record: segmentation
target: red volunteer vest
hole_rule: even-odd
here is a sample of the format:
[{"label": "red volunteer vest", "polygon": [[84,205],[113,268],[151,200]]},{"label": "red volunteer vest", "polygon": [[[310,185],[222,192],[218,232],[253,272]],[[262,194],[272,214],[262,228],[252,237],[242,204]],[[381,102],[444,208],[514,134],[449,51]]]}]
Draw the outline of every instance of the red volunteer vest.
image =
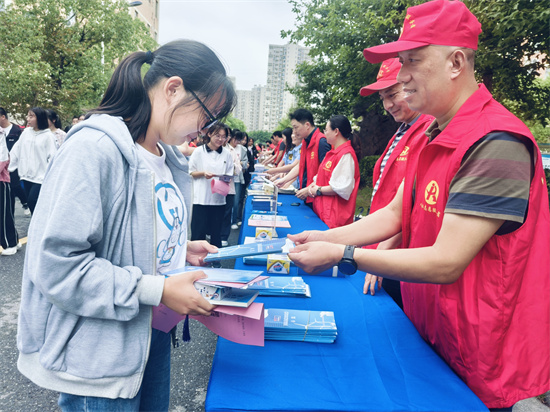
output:
[{"label": "red volunteer vest", "polygon": [[[370,208],[370,214],[382,208],[389,204],[394,197],[405,175],[407,160],[412,149],[414,151],[415,140],[419,135],[423,135],[424,132],[434,119],[432,116],[425,115],[421,115],[417,120],[402,137],[391,154],[386,164],[379,184],[379,188],[373,197]],[[385,150],[376,163],[373,170],[373,188],[380,177],[381,164],[396,136],[394,135],[388,144]]]},{"label": "red volunteer vest", "polygon": [[316,196],[313,200],[313,211],[331,228],[339,227],[349,224],[353,222],[355,211],[357,194],[359,186],[360,174],[357,158],[350,141],[348,141],[339,147],[328,152],[318,170],[316,182],[320,186],[328,186],[333,171],[343,155],[348,153],[352,155],[355,165],[354,177],[355,185],[348,201],[338,195],[324,196]]},{"label": "red volunteer vest", "polygon": [[276,159],[280,152],[280,148],[282,143],[283,143],[283,138],[281,138],[278,143],[274,150],[275,159]]},{"label": "red volunteer vest", "polygon": [[[307,181],[306,188],[313,180],[313,178],[318,172],[320,162],[318,156],[319,141],[321,138],[325,138],[325,135],[321,132],[319,128],[316,128],[308,145],[305,140],[303,141],[300,153],[299,174],[299,180],[300,188],[303,189],[302,185],[304,170],[307,170]],[[306,203],[311,203],[314,199],[308,196],[306,199]]]},{"label": "red volunteer vest", "polygon": [[[420,150],[425,143],[425,137],[424,132],[434,119],[432,116],[425,115],[421,115],[417,120],[402,137],[392,152],[386,164],[379,184],[378,189],[372,199],[369,213],[372,213],[388,205],[394,197],[405,175],[406,168],[409,157]],[[380,157],[376,163],[373,170],[373,189],[380,175],[381,164],[388,151],[397,136],[394,134],[386,147],[384,152]],[[377,249],[379,243],[376,243],[362,247],[368,249]]]},{"label": "red volunteer vest", "polygon": [[[421,334],[489,408],[509,407],[517,401],[544,393],[550,389],[550,216],[547,191],[540,152],[529,131],[523,123],[495,101],[484,86],[480,86],[459,111],[441,134],[423,148],[414,167],[407,168],[403,201],[403,247],[416,248],[433,245],[441,227],[450,184],[460,166],[463,156],[472,145],[487,134],[494,131],[504,131],[531,139],[536,152],[534,176],[530,184],[529,207],[524,224],[514,232],[504,235],[494,235],[475,257],[457,281],[449,285],[415,284],[402,282],[404,310]],[[416,201],[412,204],[412,193],[416,170]]]}]

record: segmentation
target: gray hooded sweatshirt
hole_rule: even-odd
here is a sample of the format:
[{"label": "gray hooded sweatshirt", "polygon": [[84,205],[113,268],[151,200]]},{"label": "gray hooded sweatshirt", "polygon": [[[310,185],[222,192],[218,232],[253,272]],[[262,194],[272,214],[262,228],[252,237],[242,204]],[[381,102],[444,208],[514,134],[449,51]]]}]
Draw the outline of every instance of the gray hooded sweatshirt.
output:
[{"label": "gray hooded sweatshirt", "polygon": [[[23,277],[17,340],[19,353],[18,366],[21,373],[38,385],[51,390],[85,396],[133,398],[138,394],[148,356],[151,332],[152,306],[160,304],[165,278],[156,275],[155,260],[155,198],[153,173],[140,162],[134,142],[122,119],[106,115],[94,115],[89,119],[74,126],[49,166],[29,229]],[[192,188],[186,160],[176,148],[163,145],[174,180],[185,197],[187,210],[191,210]]]}]

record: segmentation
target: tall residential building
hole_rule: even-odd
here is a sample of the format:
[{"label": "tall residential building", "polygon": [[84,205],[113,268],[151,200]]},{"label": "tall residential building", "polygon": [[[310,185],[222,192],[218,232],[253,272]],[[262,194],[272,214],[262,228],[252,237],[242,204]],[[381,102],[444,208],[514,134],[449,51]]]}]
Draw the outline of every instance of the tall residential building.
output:
[{"label": "tall residential building", "polygon": [[285,45],[269,45],[269,51],[266,86],[255,86],[251,91],[237,90],[238,103],[233,115],[244,122],[249,131],[263,130],[271,132],[275,130],[279,122],[288,115],[290,110],[296,105],[296,98],[285,89],[286,86],[295,86],[298,82],[298,77],[295,72],[297,65],[309,59],[308,53],[310,49],[294,44]]},{"label": "tall residential building", "polygon": [[128,1],[129,6],[129,12],[133,17],[141,20],[145,23],[149,30],[152,38],[158,42],[159,18],[159,0],[144,0],[140,1]]},{"label": "tall residential building", "polygon": [[281,45],[269,45],[267,85],[265,108],[266,117],[265,122],[266,130],[271,131],[275,130],[280,120],[287,116],[296,103],[296,99],[289,91],[285,90],[287,86],[294,87],[298,82],[298,77],[295,72],[297,65],[309,59],[309,49],[295,44]]},{"label": "tall residential building", "polygon": [[265,115],[265,103],[266,87],[257,85],[251,90],[237,90],[237,96],[238,102],[233,115],[238,119],[243,121],[249,131],[256,131],[265,129],[264,119]]}]

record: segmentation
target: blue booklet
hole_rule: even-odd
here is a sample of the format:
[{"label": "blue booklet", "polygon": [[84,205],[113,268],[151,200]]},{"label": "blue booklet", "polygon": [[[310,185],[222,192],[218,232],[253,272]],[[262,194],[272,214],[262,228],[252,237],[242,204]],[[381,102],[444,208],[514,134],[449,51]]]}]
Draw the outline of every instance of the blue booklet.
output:
[{"label": "blue booklet", "polygon": [[[243,263],[247,265],[263,265],[263,266],[267,265],[268,254],[277,253],[288,253],[290,249],[294,248],[295,246],[294,242],[287,238],[281,238],[279,239],[286,240],[286,242],[281,252],[269,252],[265,254],[252,255],[243,257]],[[255,238],[251,236],[246,236],[244,240],[244,244],[247,245],[256,242]],[[294,266],[293,262],[291,262],[291,266]]]},{"label": "blue booklet", "polygon": [[259,291],[259,295],[264,296],[288,296],[307,297],[311,297],[309,285],[305,283],[302,277],[288,276],[270,276],[269,278],[261,280],[249,286],[249,289]]},{"label": "blue booklet", "polygon": [[248,307],[258,295],[258,291],[241,288],[227,287],[221,287],[204,283],[199,280],[194,283],[195,287],[204,298],[214,305],[240,307]]},{"label": "blue booklet", "polygon": [[209,262],[227,259],[233,259],[248,256],[277,253],[281,252],[286,243],[286,238],[277,239],[232,246],[223,248],[219,248],[217,253],[209,254],[205,257],[204,262]]},{"label": "blue booklet", "polygon": [[302,341],[324,343],[333,343],[337,336],[337,329],[333,311],[317,311],[286,309],[277,309],[269,308],[264,310],[265,339],[274,340]]},{"label": "blue booklet", "polygon": [[197,271],[199,270],[204,272],[207,276],[206,280],[212,282],[227,282],[247,284],[263,274],[263,271],[257,271],[241,270],[220,268],[216,268],[193,266],[186,266],[186,267],[169,271],[163,275],[168,276],[186,272]]}]

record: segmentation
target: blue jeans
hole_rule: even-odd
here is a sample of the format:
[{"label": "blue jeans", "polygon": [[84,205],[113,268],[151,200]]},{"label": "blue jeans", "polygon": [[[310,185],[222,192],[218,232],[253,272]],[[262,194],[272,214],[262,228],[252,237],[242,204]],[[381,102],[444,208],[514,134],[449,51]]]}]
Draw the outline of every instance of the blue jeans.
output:
[{"label": "blue jeans", "polygon": [[140,389],[136,397],[129,399],[118,398],[114,399],[74,395],[61,393],[57,403],[63,412],[127,412],[150,411],[168,411],[170,395],[170,364],[171,338],[170,333],[165,333],[153,328],[152,333],[150,352],[143,379]]},{"label": "blue jeans", "polygon": [[235,193],[233,205],[232,216],[232,224],[237,224],[240,220],[241,222],[241,215],[239,207],[239,205],[241,194],[242,186],[244,186],[240,183],[235,183]]}]

